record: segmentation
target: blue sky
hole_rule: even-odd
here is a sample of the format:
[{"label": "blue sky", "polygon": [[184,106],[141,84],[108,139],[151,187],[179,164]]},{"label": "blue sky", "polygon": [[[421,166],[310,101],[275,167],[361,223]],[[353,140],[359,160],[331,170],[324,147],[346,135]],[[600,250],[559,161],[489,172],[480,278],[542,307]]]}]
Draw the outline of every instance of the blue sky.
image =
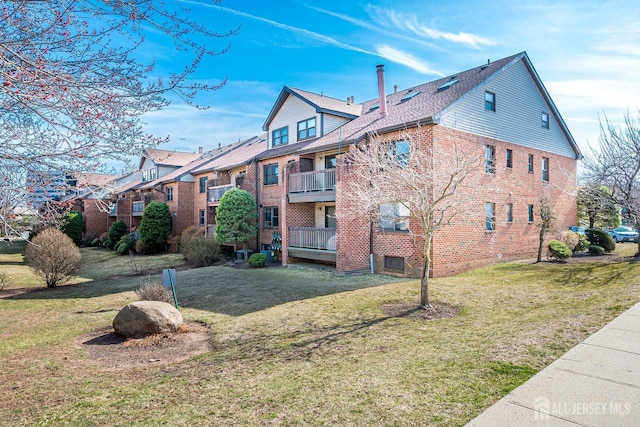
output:
[{"label": "blue sky", "polygon": [[[375,65],[385,64],[387,93],[397,84],[402,89],[426,82],[520,52],[526,51],[579,146],[584,152],[588,142],[596,144],[599,133],[598,116],[604,113],[618,123],[628,109],[637,117],[640,104],[640,7],[633,1],[543,1],[442,1],[376,0],[368,1],[230,0],[214,3],[198,0],[185,0],[178,3],[191,9],[191,14],[217,31],[223,32],[240,25],[240,32],[229,40],[232,46],[227,53],[206,60],[195,77],[198,81],[216,83],[227,77],[227,84],[218,91],[198,97],[198,101],[211,107],[206,111],[198,111],[178,101],[165,110],[145,116],[146,130],[160,136],[171,135],[172,141],[161,148],[196,152],[201,145],[206,150],[259,134],[265,119],[284,85],[343,99],[353,95],[357,103],[374,98],[377,94]],[[157,73],[170,69],[176,58],[170,48],[158,42],[148,52],[158,63]],[[212,47],[221,48],[227,40],[211,40]]]}]

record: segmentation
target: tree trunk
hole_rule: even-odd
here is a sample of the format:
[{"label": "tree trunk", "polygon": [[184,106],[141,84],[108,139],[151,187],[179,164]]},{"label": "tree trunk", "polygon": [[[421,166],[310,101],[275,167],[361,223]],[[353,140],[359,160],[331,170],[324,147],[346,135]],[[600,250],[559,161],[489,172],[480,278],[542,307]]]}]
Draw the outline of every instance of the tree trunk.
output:
[{"label": "tree trunk", "polygon": [[429,302],[428,291],[429,276],[429,272],[431,261],[430,256],[431,238],[432,240],[431,234],[425,233],[425,241],[423,251],[423,261],[421,271],[420,283],[421,287],[420,302],[420,307],[424,309],[431,309],[431,306]]},{"label": "tree trunk", "polygon": [[546,231],[544,225],[540,227],[539,240],[539,244],[536,263],[537,262],[541,262],[542,258],[542,254],[544,242],[545,233]]}]

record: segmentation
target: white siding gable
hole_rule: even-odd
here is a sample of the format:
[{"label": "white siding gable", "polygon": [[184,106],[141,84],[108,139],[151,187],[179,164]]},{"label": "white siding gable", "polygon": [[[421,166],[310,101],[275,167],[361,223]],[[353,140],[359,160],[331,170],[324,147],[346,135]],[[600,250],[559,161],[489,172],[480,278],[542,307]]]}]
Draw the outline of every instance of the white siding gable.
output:
[{"label": "white siding gable", "polygon": [[[464,98],[451,105],[440,117],[441,125],[548,152],[575,158],[576,154],[561,129],[552,109],[546,102],[543,96],[523,62],[519,61],[496,76],[468,93]],[[496,112],[485,110],[485,91],[495,93]],[[549,114],[549,129],[544,129],[541,124],[542,111]]]},{"label": "white siding gable", "polygon": [[272,149],[272,131],[278,129],[288,126],[288,131],[289,139],[288,144],[293,144],[297,142],[297,122],[315,117],[316,119],[317,135],[319,135],[320,116],[316,112],[314,107],[295,96],[289,95],[269,125],[268,134],[268,146]]}]

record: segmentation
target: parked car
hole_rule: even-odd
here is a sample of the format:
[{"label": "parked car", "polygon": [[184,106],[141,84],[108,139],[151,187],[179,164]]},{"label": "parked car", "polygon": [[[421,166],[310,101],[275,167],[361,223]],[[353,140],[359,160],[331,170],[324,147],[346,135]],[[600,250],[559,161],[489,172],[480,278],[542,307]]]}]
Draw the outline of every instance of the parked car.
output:
[{"label": "parked car", "polygon": [[575,226],[571,226],[570,225],[569,230],[577,233],[583,235],[585,235],[585,228],[583,227]]},{"label": "parked car", "polygon": [[626,226],[621,226],[613,230],[609,230],[608,232],[613,238],[616,243],[623,242],[638,242],[639,233],[631,228]]}]

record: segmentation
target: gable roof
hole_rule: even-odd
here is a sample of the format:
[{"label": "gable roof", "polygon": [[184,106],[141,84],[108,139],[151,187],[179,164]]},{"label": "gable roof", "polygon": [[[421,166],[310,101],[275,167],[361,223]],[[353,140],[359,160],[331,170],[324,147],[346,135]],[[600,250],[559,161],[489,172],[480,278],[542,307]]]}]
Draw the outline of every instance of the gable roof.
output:
[{"label": "gable roof", "polygon": [[206,163],[211,161],[211,159],[219,157],[236,148],[237,146],[246,142],[245,140],[213,149],[203,154],[199,154],[197,158],[183,166],[155,180],[142,183],[143,184],[137,187],[139,189],[150,189],[160,184],[177,181],[186,175],[190,174],[192,170]]},{"label": "gable roof", "polygon": [[266,131],[269,125],[288,97],[292,96],[296,97],[310,105],[319,113],[326,113],[355,120],[361,113],[361,105],[325,96],[322,94],[318,94],[284,86],[280,93],[263,126],[262,130]]},{"label": "gable roof", "polygon": [[184,152],[173,150],[166,150],[154,148],[145,148],[141,155],[139,169],[141,169],[144,163],[145,158],[152,160],[156,165],[169,166],[183,166],[196,159],[203,154]]},{"label": "gable roof", "polygon": [[561,117],[525,52],[523,52],[449,76],[390,94],[386,96],[387,108],[387,116],[380,115],[378,98],[367,101],[362,104],[362,115],[300,149],[300,154],[336,148],[356,142],[371,132],[384,133],[406,128],[429,124],[438,124],[442,113],[484,83],[518,62],[523,61],[532,78],[546,101],[550,106],[564,134],[578,158],[582,157],[578,146]]},{"label": "gable roof", "polygon": [[191,173],[195,174],[220,170],[229,170],[242,165],[249,163],[258,155],[267,149],[267,134],[264,133],[258,136],[254,136],[238,143],[234,149],[228,151],[223,155],[212,158],[192,170]]}]

